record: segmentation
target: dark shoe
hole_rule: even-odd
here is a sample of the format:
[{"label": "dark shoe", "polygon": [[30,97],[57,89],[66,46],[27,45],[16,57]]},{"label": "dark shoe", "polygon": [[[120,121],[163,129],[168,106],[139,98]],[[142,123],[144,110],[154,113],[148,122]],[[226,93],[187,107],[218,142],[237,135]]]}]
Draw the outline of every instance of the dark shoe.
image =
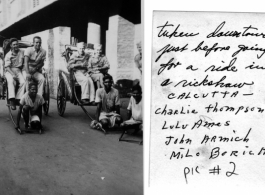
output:
[{"label": "dark shoe", "polygon": [[10,105],[12,110],[16,110],[16,107],[15,100],[13,99],[10,100]]},{"label": "dark shoe", "polygon": [[95,106],[96,105],[95,101],[90,102],[91,105]]},{"label": "dark shoe", "polygon": [[16,99],[15,102],[16,105],[20,105],[20,99]]},{"label": "dark shoe", "polygon": [[80,101],[82,102],[80,103],[85,104],[89,104],[90,103],[89,100],[85,99]]}]

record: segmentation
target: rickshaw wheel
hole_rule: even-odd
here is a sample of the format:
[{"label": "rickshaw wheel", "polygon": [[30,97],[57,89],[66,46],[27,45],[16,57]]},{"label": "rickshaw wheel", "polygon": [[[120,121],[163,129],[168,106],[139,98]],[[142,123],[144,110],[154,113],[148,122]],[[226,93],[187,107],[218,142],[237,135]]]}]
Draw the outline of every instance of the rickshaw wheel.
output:
[{"label": "rickshaw wheel", "polygon": [[58,114],[61,116],[63,116],[64,112],[65,112],[66,104],[67,91],[65,90],[67,90],[63,79],[61,79],[59,83],[57,94],[57,106]]},{"label": "rickshaw wheel", "polygon": [[43,110],[45,115],[48,115],[50,100],[49,84],[48,79],[46,74],[44,86],[44,90],[43,97],[45,101],[45,104],[43,106]]}]

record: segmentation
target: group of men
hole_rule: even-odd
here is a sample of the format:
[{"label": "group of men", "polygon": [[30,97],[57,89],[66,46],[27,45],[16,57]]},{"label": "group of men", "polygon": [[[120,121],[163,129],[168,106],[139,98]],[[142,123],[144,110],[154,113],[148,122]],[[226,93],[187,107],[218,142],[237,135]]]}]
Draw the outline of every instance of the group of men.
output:
[{"label": "group of men", "polygon": [[85,42],[81,42],[77,44],[77,52],[74,52],[71,56],[68,63],[68,69],[74,68],[75,70],[74,74],[77,82],[80,84],[82,92],[81,97],[81,103],[86,104],[90,103],[91,105],[95,104],[95,89],[94,82],[97,88],[103,88],[103,77],[107,72],[110,67],[109,63],[106,57],[102,53],[102,45],[98,44],[94,44],[94,48],[90,47],[86,47]]},{"label": "group of men", "polygon": [[[77,44],[77,52],[74,52],[70,57],[68,64],[68,69],[75,69],[74,74],[77,81],[81,86],[81,100],[83,104],[97,104],[96,120],[92,122],[92,126],[99,128],[111,128],[117,125],[136,125],[137,127],[141,124],[142,120],[142,114],[141,95],[142,93],[140,85],[134,86],[133,92],[134,91],[133,96],[136,101],[132,101],[132,97],[128,107],[128,119],[130,119],[129,123],[124,123],[120,115],[120,103],[119,94],[118,90],[112,87],[113,83],[113,79],[107,72],[110,67],[109,63],[106,57],[102,53],[102,46],[99,44],[94,44],[94,48],[86,47],[85,43],[82,42]],[[97,89],[95,94],[95,88],[93,83],[97,83],[96,84]],[[141,106],[135,106],[136,104]]]},{"label": "group of men", "polygon": [[[41,106],[45,103],[43,97],[42,98],[44,80],[45,79],[42,73],[42,67],[44,66],[44,62],[46,58],[46,52],[41,46],[42,41],[40,37],[36,36],[33,39],[33,47],[28,47],[25,51],[19,48],[19,41],[15,38],[10,38],[10,51],[5,55],[4,62],[5,76],[7,81],[8,91],[8,97],[10,104],[11,110],[16,110],[16,105],[19,104],[19,108],[17,120],[17,128],[19,128],[21,114],[22,114],[25,122],[25,127],[28,128],[29,126],[29,122],[32,122],[32,126],[36,124],[36,128],[40,128],[41,124],[41,113],[42,111]],[[16,93],[16,87],[18,88]]]},{"label": "group of men", "polygon": [[[94,122],[96,128],[110,128],[116,125],[114,124],[126,126],[131,125],[136,125],[137,129],[141,128],[142,120],[142,91],[140,85],[133,86],[131,99],[128,108],[128,120],[124,122],[123,121],[120,115],[120,102],[118,90],[112,87],[113,83],[112,77],[107,73],[110,66],[106,57],[102,53],[102,46],[99,44],[95,44],[87,48],[87,46],[82,42],[77,44],[77,51],[72,54],[68,62],[68,69],[74,69],[74,73],[76,80],[81,85],[81,103],[93,105],[97,104],[96,120]],[[8,88],[8,96],[12,110],[16,110],[16,105],[19,101],[19,108],[17,120],[17,127],[19,128],[21,114],[23,115],[26,130],[30,126],[37,128],[41,128],[42,106],[45,102],[42,96],[43,91],[44,77],[41,72],[46,56],[46,51],[41,48],[41,38],[37,36],[33,38],[33,47],[29,47],[24,51],[20,49],[18,40],[14,38],[10,39],[10,46],[11,50],[6,54],[4,61],[5,72]],[[141,69],[141,56],[137,56],[136,61],[139,69]],[[16,84],[18,89],[16,94],[15,92]]]},{"label": "group of men", "polygon": [[[41,72],[43,65],[44,67],[44,62],[46,58],[46,51],[41,48],[41,38],[37,36],[33,38],[33,47],[29,47],[24,51],[19,48],[19,41],[15,38],[10,39],[10,51],[6,54],[4,59],[5,75],[7,81],[8,89],[8,96],[12,109],[15,110],[16,108],[16,104],[22,97],[28,89],[28,84],[30,81],[34,82],[34,81],[38,83],[38,93],[41,97],[43,92],[44,77]],[[17,84],[19,89],[15,95],[15,90]]]}]

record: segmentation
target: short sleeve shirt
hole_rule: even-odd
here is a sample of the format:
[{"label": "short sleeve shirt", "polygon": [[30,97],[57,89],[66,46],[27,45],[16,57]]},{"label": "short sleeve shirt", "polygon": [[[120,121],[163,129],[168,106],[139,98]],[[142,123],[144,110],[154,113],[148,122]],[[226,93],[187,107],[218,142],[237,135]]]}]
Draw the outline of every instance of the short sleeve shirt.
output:
[{"label": "short sleeve shirt", "polygon": [[105,112],[107,113],[115,111],[115,106],[121,105],[120,104],[119,93],[117,89],[111,88],[110,92],[108,93],[106,92],[104,88],[99,88],[98,90],[97,88],[95,102],[97,103],[101,102],[102,104],[102,108],[100,112]]},{"label": "short sleeve shirt", "polygon": [[29,95],[27,91],[22,97],[20,101],[20,104],[24,106],[25,105],[29,106],[31,107],[31,111],[37,111],[37,109],[45,103],[45,102],[42,96],[41,96],[37,94],[34,102],[33,104],[32,100]]},{"label": "short sleeve shirt", "polygon": [[29,58],[29,62],[37,62],[37,63],[41,61],[42,60],[44,61],[46,58],[46,51],[44,49],[40,48],[41,49],[37,52],[34,47],[29,47],[25,50],[24,55],[24,56],[28,56]]},{"label": "short sleeve shirt", "polygon": [[24,51],[20,50],[19,49],[18,53],[13,53],[11,50],[6,54],[5,59],[5,67],[16,68],[21,68],[23,67],[24,57]]},{"label": "short sleeve shirt", "polygon": [[93,70],[95,68],[109,68],[110,66],[106,56],[102,55],[97,58],[93,56],[91,56],[88,62],[88,67],[92,69]]},{"label": "short sleeve shirt", "polygon": [[131,96],[127,110],[130,110],[132,113],[132,117],[134,120],[141,121],[143,120],[142,113],[142,100],[137,104],[136,105],[136,100],[132,97]]}]

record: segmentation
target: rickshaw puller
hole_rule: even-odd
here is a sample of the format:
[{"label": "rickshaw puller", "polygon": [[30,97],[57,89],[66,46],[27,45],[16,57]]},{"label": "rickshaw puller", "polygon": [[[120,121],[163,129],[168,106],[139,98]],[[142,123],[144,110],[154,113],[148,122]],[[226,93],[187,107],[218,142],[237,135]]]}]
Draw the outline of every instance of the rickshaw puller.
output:
[{"label": "rickshaw puller", "polygon": [[122,123],[122,119],[120,115],[120,103],[119,94],[118,90],[112,87],[113,81],[112,77],[109,75],[107,75],[103,77],[104,88],[101,88],[97,89],[95,102],[98,103],[96,117],[96,122],[99,122],[102,126],[104,128],[110,128],[114,127],[115,124],[119,125]]},{"label": "rickshaw puller", "polygon": [[138,82],[138,84],[132,87],[132,92],[128,107],[127,108],[127,120],[122,123],[122,126],[126,129],[130,128],[134,128],[134,134],[136,134],[140,129],[142,132],[143,128],[143,123],[142,125],[143,120],[142,103],[142,91],[141,87]]},{"label": "rickshaw puller", "polygon": [[21,113],[23,116],[25,127],[27,130],[29,127],[29,123],[32,129],[41,129],[42,125],[41,126],[42,118],[42,106],[45,102],[43,98],[43,97],[38,94],[37,93],[37,83],[33,82],[30,82],[29,85],[29,91],[25,93],[22,97],[20,101],[20,106],[18,111],[17,120],[17,128],[20,128],[20,123]]}]

